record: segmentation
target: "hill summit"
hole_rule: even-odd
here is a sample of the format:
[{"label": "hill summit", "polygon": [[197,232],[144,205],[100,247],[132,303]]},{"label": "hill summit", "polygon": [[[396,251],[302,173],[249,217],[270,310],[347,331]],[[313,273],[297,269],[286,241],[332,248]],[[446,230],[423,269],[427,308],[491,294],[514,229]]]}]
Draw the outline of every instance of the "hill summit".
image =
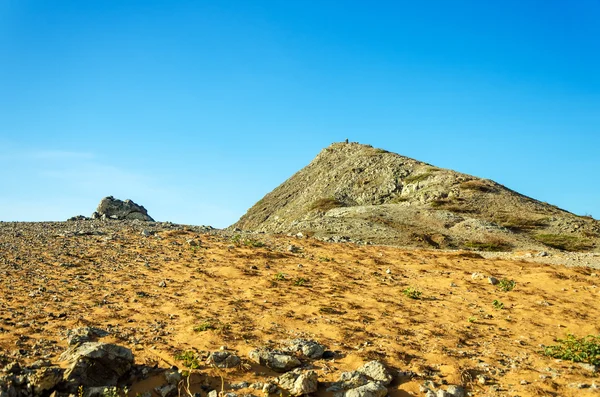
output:
[{"label": "hill summit", "polygon": [[233,227],[249,231],[276,233],[300,233],[331,241],[350,241],[388,245],[436,248],[464,248],[485,251],[507,251],[517,249],[583,251],[597,250],[600,245],[600,222],[590,217],[577,216],[555,206],[526,197],[495,182],[435,166],[367,145],[356,143],[335,143],[320,152],[314,160],[256,203]]}]

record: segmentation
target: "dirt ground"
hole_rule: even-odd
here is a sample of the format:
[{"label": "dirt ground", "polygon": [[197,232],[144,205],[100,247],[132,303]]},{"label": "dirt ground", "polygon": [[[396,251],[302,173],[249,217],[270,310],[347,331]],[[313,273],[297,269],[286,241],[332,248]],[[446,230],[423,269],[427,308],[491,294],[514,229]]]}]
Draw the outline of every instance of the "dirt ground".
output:
[{"label": "dirt ground", "polygon": [[[164,368],[174,365],[185,368],[176,355],[186,351],[202,357],[224,345],[245,359],[252,348],[300,337],[314,339],[336,353],[336,359],[312,362],[321,382],[335,381],[342,371],[353,370],[369,360],[382,360],[393,372],[402,371],[389,388],[391,397],[420,396],[419,386],[429,379],[437,385],[462,384],[475,396],[575,396],[598,395],[599,389],[577,388],[572,384],[591,384],[599,379],[578,364],[543,356],[542,348],[571,333],[580,336],[600,334],[600,280],[597,269],[510,259],[486,259],[471,252],[442,252],[319,242],[313,239],[265,235],[244,236],[201,233],[193,228],[113,222],[113,226],[102,226],[103,222],[86,221],[58,223],[0,223],[0,365],[16,359],[26,364],[44,357],[54,362],[67,347],[66,330],[88,325],[104,329],[111,334],[101,340],[131,347],[137,363]],[[236,369],[218,370],[203,364],[192,373],[192,391],[199,391],[202,383],[217,383],[227,391],[230,383],[262,381],[275,374],[250,362]],[[488,282],[487,276],[515,281],[514,290],[504,291]],[[156,377],[134,384],[131,395],[151,389],[161,381]],[[415,299],[405,295],[408,287],[416,290]],[[476,272],[485,278],[471,277]]]}]

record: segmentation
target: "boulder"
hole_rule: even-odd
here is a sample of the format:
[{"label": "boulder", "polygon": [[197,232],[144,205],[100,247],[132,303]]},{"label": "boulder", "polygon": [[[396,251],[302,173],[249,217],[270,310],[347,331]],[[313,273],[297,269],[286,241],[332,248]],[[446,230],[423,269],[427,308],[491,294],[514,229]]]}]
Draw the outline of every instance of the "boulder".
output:
[{"label": "boulder", "polygon": [[67,389],[72,392],[80,385],[84,387],[116,386],[119,379],[129,372],[134,362],[134,357],[130,349],[117,345],[98,342],[87,342],[66,351],[61,357],[62,361],[67,361],[69,365],[65,373],[64,378],[67,385]]},{"label": "boulder", "polygon": [[91,215],[94,220],[99,218],[103,219],[134,220],[149,221],[153,222],[155,220],[149,216],[146,209],[142,206],[137,204],[130,200],[123,201],[110,196],[102,199],[97,208],[95,213]]}]

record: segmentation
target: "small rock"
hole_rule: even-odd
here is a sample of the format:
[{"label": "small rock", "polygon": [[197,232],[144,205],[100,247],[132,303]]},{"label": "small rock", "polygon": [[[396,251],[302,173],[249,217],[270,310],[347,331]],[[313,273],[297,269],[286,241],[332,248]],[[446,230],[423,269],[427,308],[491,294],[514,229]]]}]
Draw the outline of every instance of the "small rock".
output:
[{"label": "small rock", "polygon": [[381,382],[385,386],[389,385],[392,380],[392,375],[383,364],[377,361],[372,361],[367,363],[355,371],[363,374],[372,379]]},{"label": "small rock", "polygon": [[488,282],[492,285],[497,285],[499,282],[500,281],[496,278],[491,276],[489,277],[488,278]]},{"label": "small rock", "polygon": [[306,357],[313,359],[317,359],[322,358],[325,351],[325,347],[317,342],[312,340],[300,339],[294,339],[289,342],[285,351],[295,353],[300,352]]},{"label": "small rock", "polygon": [[177,386],[172,384],[168,384],[168,385],[161,386],[154,389],[159,396],[162,397],[174,397],[177,393]]},{"label": "small rock", "polygon": [[151,236],[152,233],[149,231],[145,229],[143,229],[140,234],[145,237],[147,237]]},{"label": "small rock", "polygon": [[268,382],[263,385],[262,392],[267,395],[277,393],[278,389],[277,385],[269,382]]},{"label": "small rock", "polygon": [[277,372],[286,372],[301,365],[301,362],[297,358],[290,355],[264,348],[261,348],[250,351],[249,355],[250,359],[259,364],[267,366]]},{"label": "small rock", "polygon": [[249,387],[249,383],[245,381],[242,381],[242,382],[235,384],[231,384],[229,385],[231,389],[235,390],[244,389]]},{"label": "small rock", "polygon": [[463,386],[457,385],[449,385],[447,389],[447,394],[452,397],[466,397],[466,391]]},{"label": "small rock", "polygon": [[318,383],[317,375],[315,371],[309,371],[303,372],[300,370],[293,370],[295,371],[288,372],[278,378],[277,381],[282,388],[287,391],[293,396],[297,396],[316,392]]},{"label": "small rock", "polygon": [[232,353],[227,351],[221,350],[222,351],[213,352],[209,357],[208,361],[213,364],[219,368],[233,368],[239,366],[241,363],[241,359],[236,355]]},{"label": "small rock", "polygon": [[166,380],[168,384],[173,385],[178,385],[182,378],[182,374],[179,371],[175,370],[169,370],[164,373],[165,380]]},{"label": "small rock", "polygon": [[212,390],[207,393],[207,397],[218,397],[218,392],[216,390]]},{"label": "small rock", "polygon": [[301,251],[301,248],[295,245],[292,244],[287,247],[287,251],[293,253],[297,253]]},{"label": "small rock", "polygon": [[435,395],[437,397],[449,397],[449,394],[445,391],[440,389],[439,391],[438,389]]},{"label": "small rock", "polygon": [[158,287],[165,288],[167,285],[166,281],[165,280],[161,281],[158,285]]},{"label": "small rock", "polygon": [[473,280],[482,279],[484,278],[484,275],[480,273],[476,272],[475,272],[473,273],[472,273],[471,277]]},{"label": "small rock", "polygon": [[365,385],[343,392],[335,393],[333,397],[382,397],[386,396],[388,391],[387,388],[378,382],[370,382]]}]

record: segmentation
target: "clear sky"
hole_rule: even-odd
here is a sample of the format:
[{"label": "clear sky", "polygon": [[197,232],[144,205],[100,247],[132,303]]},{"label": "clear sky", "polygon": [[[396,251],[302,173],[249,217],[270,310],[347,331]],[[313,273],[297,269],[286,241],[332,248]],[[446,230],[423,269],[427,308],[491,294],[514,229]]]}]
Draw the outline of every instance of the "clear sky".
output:
[{"label": "clear sky", "polygon": [[236,221],[255,202],[309,162],[324,147],[347,138],[447,168],[495,180],[519,192],[575,212],[600,216],[600,0],[409,1],[271,0],[160,1],[0,0],[0,220],[63,220],[76,214],[90,215],[102,197],[109,195],[142,203],[156,220],[224,227]]}]

